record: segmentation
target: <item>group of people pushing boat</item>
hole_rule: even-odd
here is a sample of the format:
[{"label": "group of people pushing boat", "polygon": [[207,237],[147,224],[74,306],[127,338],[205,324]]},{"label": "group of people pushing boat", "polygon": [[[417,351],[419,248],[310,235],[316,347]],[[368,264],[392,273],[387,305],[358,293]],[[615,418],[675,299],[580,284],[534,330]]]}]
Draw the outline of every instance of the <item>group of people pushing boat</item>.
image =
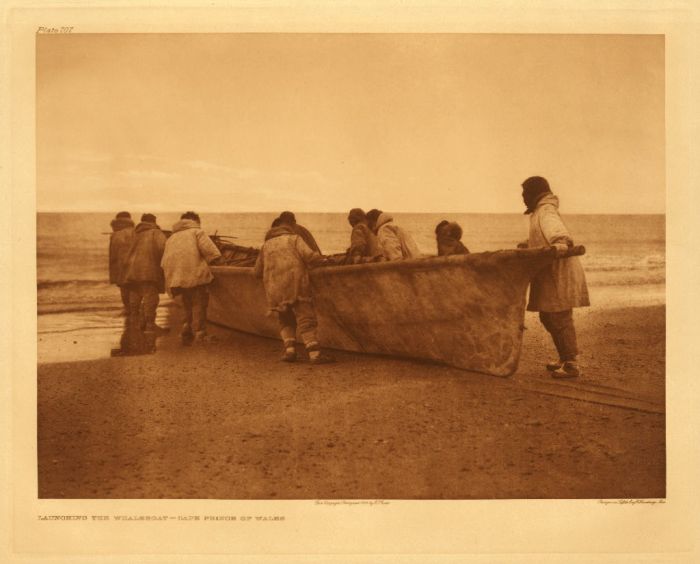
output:
[{"label": "group of people pushing boat", "polygon": [[[317,322],[313,304],[313,297],[309,277],[309,270],[326,262],[309,230],[298,224],[293,212],[283,212],[271,225],[255,264],[255,274],[262,278],[270,310],[277,315],[284,348],[282,360],[286,362],[297,361],[296,340],[298,334],[312,364],[330,363],[335,360],[329,355],[321,351],[317,333]],[[349,247],[342,262],[349,264],[419,258],[421,253],[411,235],[395,223],[390,214],[374,209],[366,213],[362,209],[354,208],[348,213],[348,221],[352,227]],[[445,239],[454,238],[456,224],[445,221],[438,225],[436,232],[440,254],[469,252],[464,245],[457,245],[453,240],[448,246]],[[453,228],[447,232],[446,226]]]},{"label": "group of people pushing boat", "polygon": [[[206,314],[209,298],[208,286],[214,280],[210,267],[221,259],[220,249],[202,229],[199,215],[189,210],[183,214],[168,237],[158,226],[154,214],[143,214],[140,223],[135,226],[128,212],[119,212],[113,221],[110,242],[110,282],[119,286],[127,315],[121,346],[113,351],[114,355],[150,353],[155,351],[156,338],[161,330],[156,324],[156,311],[160,294],[166,291],[174,297],[181,296],[185,319],[181,334],[183,346],[212,339],[206,331]],[[581,372],[576,361],[578,350],[571,308],[589,305],[585,276],[577,257],[567,255],[574,242],[558,213],[558,198],[553,195],[546,179],[537,176],[528,178],[522,185],[522,195],[530,221],[529,238],[518,247],[554,247],[559,257],[531,281],[528,310],[539,312],[542,323],[553,339],[559,358],[545,365],[554,377],[576,377]],[[297,362],[297,336],[301,340],[310,364],[334,363],[334,358],[320,349],[309,269],[328,263],[310,231],[298,223],[294,214],[286,210],[274,220],[266,234],[254,266],[255,275],[262,278],[270,313],[277,316],[283,346],[282,361]],[[352,229],[349,246],[341,264],[351,264],[419,258],[421,254],[410,233],[395,223],[391,215],[375,208],[367,212],[354,207],[347,216]],[[443,220],[435,228],[437,255],[468,254],[470,250],[461,242],[462,230],[457,223]]]}]

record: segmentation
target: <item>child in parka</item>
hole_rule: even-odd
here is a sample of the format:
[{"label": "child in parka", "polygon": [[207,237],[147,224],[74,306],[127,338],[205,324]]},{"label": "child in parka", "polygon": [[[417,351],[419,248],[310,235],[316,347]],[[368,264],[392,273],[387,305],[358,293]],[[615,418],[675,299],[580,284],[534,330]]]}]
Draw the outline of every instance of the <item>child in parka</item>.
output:
[{"label": "child in parka", "polygon": [[262,277],[270,311],[278,316],[280,332],[284,345],[283,362],[293,362],[297,359],[295,346],[297,331],[303,342],[312,364],[322,364],[335,361],[332,357],[322,353],[317,336],[317,321],[314,309],[308,272],[310,268],[323,262],[323,256],[312,250],[294,230],[292,225],[280,218],[275,226],[269,230],[255,265],[255,276]]}]

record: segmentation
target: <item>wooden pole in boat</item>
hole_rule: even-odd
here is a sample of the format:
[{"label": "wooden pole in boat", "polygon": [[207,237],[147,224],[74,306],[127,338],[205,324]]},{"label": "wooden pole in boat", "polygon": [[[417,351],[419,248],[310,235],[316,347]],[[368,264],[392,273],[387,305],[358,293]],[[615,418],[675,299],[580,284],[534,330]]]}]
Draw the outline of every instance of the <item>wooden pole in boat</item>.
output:
[{"label": "wooden pole in boat", "polygon": [[[238,239],[238,237],[236,236],[222,235],[215,234],[211,236],[226,239]],[[161,230],[168,238],[172,233],[172,231],[168,230]],[[111,235],[114,233],[110,232],[101,232],[101,235]]]},{"label": "wooden pole in boat", "polygon": [[565,257],[574,256],[580,256],[585,255],[586,251],[586,250],[585,246],[581,245],[577,245],[570,247],[568,251],[565,256]]}]

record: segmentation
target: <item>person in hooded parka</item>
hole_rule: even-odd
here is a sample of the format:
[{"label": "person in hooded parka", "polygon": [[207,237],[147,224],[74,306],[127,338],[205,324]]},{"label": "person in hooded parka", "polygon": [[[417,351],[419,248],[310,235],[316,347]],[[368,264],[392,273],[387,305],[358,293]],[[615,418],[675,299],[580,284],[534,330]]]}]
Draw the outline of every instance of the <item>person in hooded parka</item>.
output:
[{"label": "person in hooded parka", "polygon": [[468,248],[463,244],[461,240],[463,232],[461,226],[455,222],[450,222],[443,220],[436,226],[435,230],[438,252],[438,256],[443,256],[463,254],[469,254]]},{"label": "person in hooded parka", "polygon": [[421,255],[419,250],[411,235],[406,231],[394,223],[393,216],[385,212],[381,212],[376,219],[375,228],[379,248],[385,260],[390,261],[405,259],[419,258]]},{"label": "person in hooded parka", "polygon": [[129,304],[128,291],[126,283],[126,270],[129,253],[134,236],[134,229],[135,225],[129,212],[123,211],[116,214],[116,216],[111,222],[112,233],[110,234],[109,253],[109,275],[110,283],[119,286],[121,298],[124,310],[128,315]]},{"label": "person in hooded parka", "polygon": [[297,223],[296,217],[294,213],[290,211],[283,211],[277,219],[286,225],[302,238],[305,243],[315,252],[321,254],[320,248],[313,235],[307,228],[302,225]]},{"label": "person in hooded parka", "polygon": [[161,264],[165,275],[165,283],[168,293],[174,297],[181,296],[186,319],[181,333],[182,345],[190,345],[194,342],[205,342],[213,339],[207,333],[206,328],[207,312],[209,300],[209,285],[214,279],[209,265],[221,257],[221,252],[208,235],[202,230],[200,217],[196,212],[188,211],[181,215],[181,219],[174,224],[171,234],[167,241]]},{"label": "person in hooded parka", "polygon": [[536,275],[531,282],[527,310],[538,312],[542,323],[551,336],[560,358],[545,365],[554,378],[570,378],[579,376],[580,372],[577,359],[579,353],[573,317],[573,308],[589,306],[590,302],[584,271],[577,256],[566,256],[574,244],[572,236],[559,215],[559,199],[552,192],[546,178],[535,176],[525,180],[522,185],[522,195],[526,208],[525,214],[530,216],[529,236],[526,246],[530,248],[547,247],[555,247],[560,257]]},{"label": "person in hooded parka", "polygon": [[164,292],[164,279],[162,269],[160,265],[165,245],[166,237],[156,223],[156,217],[152,214],[147,213],[142,215],[141,221],[134,230],[134,238],[129,253],[125,276],[129,291],[129,334],[131,338],[129,352],[154,352],[156,339],[156,316],[159,299],[159,294]]},{"label": "person in hooded parka", "polygon": [[350,264],[355,264],[363,262],[371,262],[380,258],[382,254],[379,249],[376,236],[370,228],[368,222],[365,212],[359,208],[352,208],[348,215],[348,221],[352,228],[350,242],[350,246],[346,252],[346,262]]},{"label": "person in hooded parka", "polygon": [[317,320],[313,304],[313,299],[309,277],[309,269],[322,263],[324,259],[319,253],[311,249],[296,231],[286,216],[282,215],[275,220],[275,224],[267,233],[255,266],[255,274],[262,279],[270,313],[277,316],[284,348],[281,360],[287,362],[297,361],[296,346],[296,336],[300,335],[311,364],[323,364],[335,361],[332,357],[322,352],[317,335]]}]

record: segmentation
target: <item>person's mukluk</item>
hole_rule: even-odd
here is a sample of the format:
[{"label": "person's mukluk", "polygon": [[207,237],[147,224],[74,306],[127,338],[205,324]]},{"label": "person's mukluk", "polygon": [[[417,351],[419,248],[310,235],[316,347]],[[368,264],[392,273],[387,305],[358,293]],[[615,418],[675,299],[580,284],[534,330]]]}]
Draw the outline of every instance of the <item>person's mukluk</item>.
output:
[{"label": "person's mukluk", "polygon": [[181,288],[173,289],[173,296],[181,296],[185,318],[181,333],[182,344],[188,346],[194,343],[202,343],[214,340],[207,332],[207,313],[209,298],[209,284],[204,284],[189,288]]},{"label": "person's mukluk", "polygon": [[297,361],[296,344],[298,334],[311,364],[322,364],[334,361],[330,356],[322,352],[317,335],[317,320],[312,301],[299,300],[277,312],[284,349],[281,360],[285,362],[293,362]]}]

